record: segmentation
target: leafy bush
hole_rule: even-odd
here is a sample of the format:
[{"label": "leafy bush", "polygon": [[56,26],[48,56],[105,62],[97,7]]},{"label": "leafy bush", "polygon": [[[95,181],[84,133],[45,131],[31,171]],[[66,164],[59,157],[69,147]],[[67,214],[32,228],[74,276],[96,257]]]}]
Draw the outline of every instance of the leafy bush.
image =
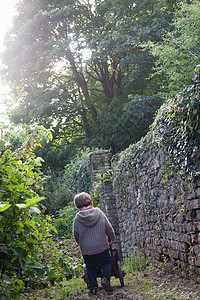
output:
[{"label": "leafy bush", "polygon": [[90,154],[91,150],[89,149],[79,151],[76,155],[66,167],[64,173],[59,175],[52,172],[49,173],[49,176],[45,185],[45,191],[44,196],[47,198],[43,202],[47,208],[49,213],[55,213],[70,203],[71,203],[75,194],[82,191],[90,192],[92,185],[92,180],[90,160]]},{"label": "leafy bush", "polygon": [[74,206],[70,205],[71,206],[64,207],[63,209],[59,210],[57,218],[54,219],[54,225],[57,230],[59,239],[60,238],[65,238],[69,239],[72,238],[72,233],[73,221],[75,216],[77,212],[77,210]]},{"label": "leafy bush", "polygon": [[42,128],[33,128],[25,127],[18,130],[15,128],[7,128],[2,125],[0,144],[0,243],[0,282],[1,286],[0,291],[0,295],[1,299],[19,299],[22,291],[27,286],[50,282],[52,285],[56,281],[72,277],[74,265],[72,259],[67,257],[63,257],[62,252],[56,249],[56,245],[51,238],[51,232],[56,230],[51,224],[51,218],[47,216],[46,218],[41,216],[41,211],[36,204],[44,198],[38,195],[42,188],[42,184],[44,177],[40,170],[41,164],[41,159],[34,156],[34,150],[36,146],[42,146],[42,142],[44,138],[51,138],[49,132]]}]

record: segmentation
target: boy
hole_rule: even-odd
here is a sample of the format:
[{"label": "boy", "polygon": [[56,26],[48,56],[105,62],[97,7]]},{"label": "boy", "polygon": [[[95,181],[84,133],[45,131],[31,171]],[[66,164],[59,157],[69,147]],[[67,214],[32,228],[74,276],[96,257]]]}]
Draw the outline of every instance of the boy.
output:
[{"label": "boy", "polygon": [[98,265],[100,264],[102,272],[101,277],[101,283],[104,289],[108,291],[112,290],[110,283],[111,272],[112,264],[111,257],[109,251],[109,246],[113,243],[115,236],[114,229],[105,215],[99,208],[94,208],[92,199],[90,195],[84,192],[77,194],[74,198],[74,203],[79,211],[76,215],[73,225],[73,234],[76,241],[79,245],[84,261],[86,265],[87,273],[89,284],[89,292],[91,295],[97,293],[97,287],[98,287],[96,274]]}]

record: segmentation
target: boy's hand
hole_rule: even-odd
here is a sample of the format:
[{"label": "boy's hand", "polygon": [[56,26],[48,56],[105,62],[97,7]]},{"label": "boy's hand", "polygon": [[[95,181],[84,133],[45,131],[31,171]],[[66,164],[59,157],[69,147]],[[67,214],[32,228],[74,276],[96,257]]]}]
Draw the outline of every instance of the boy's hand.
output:
[{"label": "boy's hand", "polygon": [[114,241],[108,241],[108,245],[111,246],[112,246],[113,242]]}]

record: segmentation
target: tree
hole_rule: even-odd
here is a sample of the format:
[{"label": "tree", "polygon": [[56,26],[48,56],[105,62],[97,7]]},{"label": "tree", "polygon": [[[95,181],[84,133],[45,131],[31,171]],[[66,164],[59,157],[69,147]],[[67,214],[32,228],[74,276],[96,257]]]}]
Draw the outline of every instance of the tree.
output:
[{"label": "tree", "polygon": [[[154,61],[148,51],[143,51],[140,44],[149,37],[153,40],[158,40],[162,31],[169,29],[169,21],[173,14],[168,2],[162,1],[136,1],[135,5],[129,0],[122,2],[114,1],[90,1],[86,2],[74,0],[70,1],[43,1],[24,0],[18,4],[18,15],[15,19],[13,28],[7,36],[4,60],[6,67],[4,74],[5,78],[11,83],[15,95],[19,100],[19,105],[12,115],[14,122],[37,122],[43,124],[46,128],[54,127],[54,140],[56,145],[60,147],[60,136],[68,145],[74,142],[81,146],[85,143],[89,146],[112,148],[114,152],[135,141],[141,137],[142,128],[137,132],[137,127],[141,125],[136,123],[135,129],[136,133],[132,133],[133,120],[125,122],[119,118],[124,106],[129,101],[128,95],[142,95],[147,96],[158,91],[160,87],[149,76],[153,71]],[[113,132],[111,129],[105,140],[105,126],[109,128],[115,128]],[[152,112],[147,124],[151,123],[156,108],[152,107]],[[125,134],[125,142],[117,142]],[[105,115],[109,117],[105,124]]]},{"label": "tree", "polygon": [[168,85],[169,92],[173,95],[180,92],[186,85],[192,84],[195,73],[196,66],[199,64],[200,54],[200,5],[199,1],[191,1],[191,3],[182,3],[179,10],[177,11],[175,19],[173,25],[173,30],[164,35],[162,42],[149,44],[151,49],[152,54],[157,58],[156,67],[157,73],[162,73],[166,76],[166,80],[165,85]]}]

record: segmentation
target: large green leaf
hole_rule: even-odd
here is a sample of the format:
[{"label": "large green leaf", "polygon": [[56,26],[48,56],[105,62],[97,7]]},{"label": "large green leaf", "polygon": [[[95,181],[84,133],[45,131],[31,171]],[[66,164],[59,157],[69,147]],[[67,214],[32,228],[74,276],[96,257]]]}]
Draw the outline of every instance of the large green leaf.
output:
[{"label": "large green leaf", "polygon": [[11,205],[8,203],[3,203],[5,204],[0,204],[0,212],[2,212],[8,209]]},{"label": "large green leaf", "polygon": [[18,204],[16,204],[17,207],[22,208],[26,208],[28,206],[26,204],[22,203]]},{"label": "large green leaf", "polygon": [[29,213],[32,214],[32,213],[41,214],[41,212],[37,207],[33,206],[31,206],[29,210]]},{"label": "large green leaf", "polygon": [[19,257],[24,258],[27,256],[27,252],[26,249],[23,248],[18,246],[14,246],[16,247],[12,247],[14,248],[12,249],[15,254],[19,255]]},{"label": "large green leaf", "polygon": [[40,202],[40,201],[45,199],[45,197],[33,197],[33,198],[29,200],[26,204],[27,206],[31,206],[39,202]]}]

